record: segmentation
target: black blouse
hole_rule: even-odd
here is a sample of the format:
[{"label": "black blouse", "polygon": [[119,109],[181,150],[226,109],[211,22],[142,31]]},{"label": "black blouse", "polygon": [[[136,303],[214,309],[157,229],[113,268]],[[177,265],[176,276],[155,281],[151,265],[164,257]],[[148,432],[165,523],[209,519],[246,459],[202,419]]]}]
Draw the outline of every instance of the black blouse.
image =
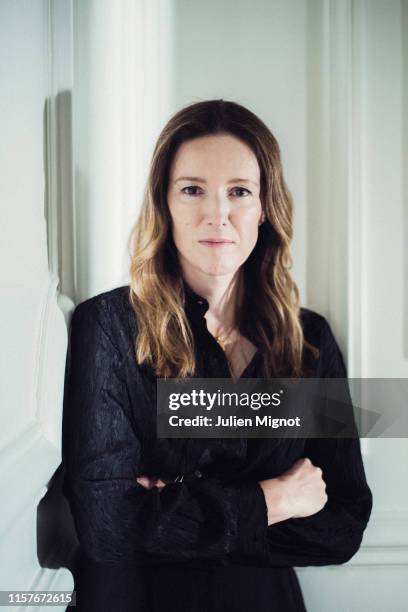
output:
[{"label": "black blouse", "polygon": [[[122,286],[89,299],[76,306],[71,322],[65,379],[62,454],[65,472],[64,493],[70,504],[82,552],[82,563],[75,581],[78,611],[190,612],[209,611],[305,611],[303,599],[293,566],[319,566],[345,563],[358,551],[372,508],[372,495],[366,480],[358,438],[308,439],[158,439],[156,433],[156,378],[150,366],[136,364],[133,344],[137,331],[135,317],[129,301],[129,286]],[[309,457],[314,465],[322,467],[328,500],[323,509],[308,517],[288,519],[268,526],[266,501],[259,481],[281,475],[301,457]],[[227,378],[231,376],[224,352],[207,329],[204,316],[209,303],[185,284],[186,301],[185,308],[196,342],[197,377]],[[343,358],[327,320],[316,312],[303,308],[300,315],[305,337],[322,351],[313,366],[315,378],[347,376]],[[182,473],[183,481],[172,482],[161,489],[146,489],[135,481],[140,474],[173,480]],[[242,374],[244,378],[260,377],[261,352],[257,352]]]}]

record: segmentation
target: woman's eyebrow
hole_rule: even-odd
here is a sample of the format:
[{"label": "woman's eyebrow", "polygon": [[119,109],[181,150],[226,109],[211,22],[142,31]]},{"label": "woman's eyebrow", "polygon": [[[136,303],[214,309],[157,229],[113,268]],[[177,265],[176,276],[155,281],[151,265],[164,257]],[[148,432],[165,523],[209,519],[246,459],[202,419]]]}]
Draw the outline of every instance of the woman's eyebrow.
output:
[{"label": "woman's eyebrow", "polygon": [[[182,180],[191,181],[206,183],[207,181],[203,178],[191,176],[185,176],[183,177],[179,177],[173,182],[184,181]],[[233,178],[226,182],[228,183],[241,182],[248,183],[252,183],[257,186],[259,186],[258,183],[249,179],[241,178]]]}]

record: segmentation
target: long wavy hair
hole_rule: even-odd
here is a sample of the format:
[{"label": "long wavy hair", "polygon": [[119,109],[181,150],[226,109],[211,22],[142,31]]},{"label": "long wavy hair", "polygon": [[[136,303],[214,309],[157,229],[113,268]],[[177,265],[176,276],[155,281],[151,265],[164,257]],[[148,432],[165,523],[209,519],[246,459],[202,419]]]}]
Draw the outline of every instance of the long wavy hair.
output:
[{"label": "long wavy hair", "polygon": [[160,134],[154,149],[140,214],[131,230],[127,245],[130,257],[130,299],[137,321],[137,336],[135,340],[136,359],[139,364],[146,363],[153,367],[156,376],[163,378],[172,377],[182,378],[194,376],[196,369],[194,339],[185,310],[185,300],[183,280],[171,229],[171,219],[167,201],[167,193],[171,166],[178,148],[183,142],[203,136],[228,133],[246,143],[256,156],[261,174],[260,197],[266,221],[260,226],[257,243],[247,260],[242,264],[244,295],[237,315],[236,326],[244,335],[250,320],[251,337],[262,354],[262,377],[299,377],[303,375],[303,351],[306,346],[316,357],[319,350],[304,339],[300,318],[299,291],[290,274],[292,263],[290,245],[293,235],[293,202],[283,176],[279,145],[269,128],[250,110],[234,102],[217,99],[194,103],[183,108],[171,117]]}]

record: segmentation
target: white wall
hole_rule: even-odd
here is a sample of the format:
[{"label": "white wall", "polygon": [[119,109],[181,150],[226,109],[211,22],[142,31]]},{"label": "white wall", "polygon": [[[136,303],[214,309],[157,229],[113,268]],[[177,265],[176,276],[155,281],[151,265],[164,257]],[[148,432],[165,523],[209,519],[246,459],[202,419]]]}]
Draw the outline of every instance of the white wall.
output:
[{"label": "white wall", "polygon": [[56,589],[67,590],[72,589],[72,578],[68,570],[52,570],[40,565],[38,555],[38,504],[47,490],[47,484],[60,462],[60,448],[62,401],[67,334],[64,316],[58,304],[58,263],[51,239],[48,245],[46,223],[55,193],[49,180],[49,166],[52,149],[49,139],[50,109],[54,101],[52,56],[51,51],[53,14],[46,0],[24,1],[1,0],[0,9],[0,131],[1,135],[0,162],[1,172],[0,191],[1,213],[0,235],[1,277],[0,295],[1,301],[0,331],[1,343],[0,484],[3,502],[1,506],[0,590]]},{"label": "white wall", "polygon": [[169,84],[171,73],[169,38],[171,34],[170,1],[166,0],[147,2],[143,0],[85,0],[74,0],[73,33],[74,37],[73,54],[75,80],[73,96],[73,151],[75,186],[76,296],[81,301],[94,294],[128,282],[128,262],[126,241],[139,208],[154,142],[169,113]]}]

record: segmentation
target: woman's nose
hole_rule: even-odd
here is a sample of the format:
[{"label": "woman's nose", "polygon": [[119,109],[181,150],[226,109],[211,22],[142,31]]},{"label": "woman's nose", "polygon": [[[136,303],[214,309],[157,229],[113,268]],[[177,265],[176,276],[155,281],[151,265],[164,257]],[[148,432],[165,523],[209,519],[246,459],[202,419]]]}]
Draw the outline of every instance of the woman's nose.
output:
[{"label": "woman's nose", "polygon": [[227,223],[228,219],[231,209],[231,205],[228,198],[221,196],[210,198],[204,205],[204,216],[206,221],[211,225],[223,225]]}]

